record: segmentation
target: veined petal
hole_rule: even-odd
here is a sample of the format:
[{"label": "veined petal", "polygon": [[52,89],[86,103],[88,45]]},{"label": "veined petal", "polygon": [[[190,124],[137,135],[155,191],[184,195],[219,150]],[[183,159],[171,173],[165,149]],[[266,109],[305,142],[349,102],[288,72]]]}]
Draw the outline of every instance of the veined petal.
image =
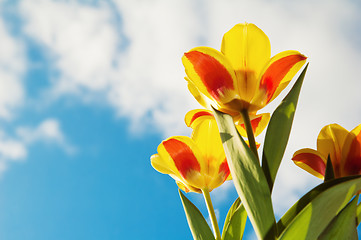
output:
[{"label": "veined petal", "polygon": [[208,169],[220,164],[220,162],[224,160],[225,155],[217,124],[217,123],[214,117],[210,118],[204,118],[200,119],[199,118],[199,122],[193,130],[192,134],[192,138],[197,145],[203,157],[208,163]]},{"label": "veined petal", "polygon": [[349,133],[346,129],[337,124],[330,124],[322,128],[318,136],[317,141],[317,149],[320,154],[322,154],[326,159],[329,154],[331,159],[334,170],[334,173],[336,178],[341,176],[341,167],[340,169],[342,154],[342,150],[346,138]]},{"label": "veined petal", "polygon": [[[270,113],[263,113],[261,114],[250,114],[251,123],[254,134],[257,136],[265,129],[269,122],[270,118]],[[235,120],[235,124],[238,131],[242,136],[247,137],[247,135],[244,123],[243,124],[243,120],[239,115]]]},{"label": "veined petal", "polygon": [[315,176],[322,179],[324,178],[326,167],[326,160],[320,153],[315,150],[307,148],[296,151],[293,156],[292,159],[296,165],[310,173]]},{"label": "veined petal", "polygon": [[199,91],[196,87],[190,80],[190,79],[186,77],[185,79],[188,81],[188,89],[190,92],[198,102],[201,105],[206,108],[209,109],[212,104],[211,103],[212,100],[210,99],[200,92]]},{"label": "veined petal", "polygon": [[158,165],[162,164],[163,168],[168,168],[173,170],[174,174],[182,181],[189,183],[188,185],[191,185],[198,188],[202,188],[205,185],[204,178],[201,173],[201,172],[205,167],[204,161],[200,152],[193,140],[188,137],[182,136],[175,136],[163,141],[158,147],[158,154],[161,156],[162,162],[158,162],[157,161]]},{"label": "veined petal", "polygon": [[360,124],[348,134],[345,140],[345,142],[342,149],[342,158],[341,162],[342,170],[341,169],[342,176],[356,175],[361,174],[361,124]]},{"label": "veined petal", "polygon": [[264,70],[259,83],[259,88],[255,98],[252,102],[256,105],[263,106],[270,102],[279,95],[279,94],[288,84],[299,70],[305,63],[307,58],[303,55],[296,51],[284,51],[274,56],[270,61]]},{"label": "veined petal", "polygon": [[184,191],[185,192],[193,192],[202,193],[201,189],[195,188],[180,181],[176,181],[176,183],[180,189]]},{"label": "veined petal", "polygon": [[214,117],[211,111],[210,110],[200,109],[196,109],[189,111],[185,116],[185,122],[187,126],[192,128],[194,129],[198,123],[202,122],[202,120],[209,119],[214,119]]},{"label": "veined petal", "polygon": [[178,172],[173,170],[175,170],[173,166],[173,164],[171,164],[163,159],[161,157],[159,154],[155,154],[151,156],[151,164],[153,168],[159,172],[160,172],[164,174],[174,174],[174,172]]},{"label": "veined petal", "polygon": [[187,76],[200,92],[204,94],[209,98],[222,103],[227,103],[238,97],[235,86],[236,82],[236,78],[235,73],[231,65],[224,55],[218,51],[214,49],[206,47],[198,47],[184,54],[182,60]]},{"label": "veined petal", "polygon": [[227,161],[224,157],[224,160],[218,165],[216,169],[218,170],[214,175],[209,177],[209,181],[210,180],[208,184],[209,191],[213,190],[213,189],[218,187],[225,182],[230,175],[230,172]]},{"label": "veined petal", "polygon": [[247,101],[251,100],[257,88],[257,80],[263,68],[270,58],[271,49],[269,40],[267,36],[263,31],[253,24],[249,24],[237,24],[223,36],[221,51],[230,61],[236,73],[238,81],[238,90],[241,98]]}]

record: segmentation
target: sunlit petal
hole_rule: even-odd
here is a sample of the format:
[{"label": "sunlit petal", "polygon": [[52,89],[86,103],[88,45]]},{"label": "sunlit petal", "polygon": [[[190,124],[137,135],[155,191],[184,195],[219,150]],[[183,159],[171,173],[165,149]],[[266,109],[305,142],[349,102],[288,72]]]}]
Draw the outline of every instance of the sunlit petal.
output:
[{"label": "sunlit petal", "polygon": [[185,122],[188,127],[192,127],[193,129],[201,122],[206,119],[214,119],[214,117],[211,111],[210,110],[200,109],[196,109],[189,111],[185,116]]},{"label": "sunlit petal", "polygon": [[236,80],[235,73],[231,65],[225,56],[220,52],[214,49],[206,47],[198,47],[184,54],[182,61],[187,75],[190,80],[198,90],[209,98],[222,103],[227,103],[238,97],[235,84],[236,84]]},{"label": "sunlit petal", "polygon": [[225,155],[221,140],[218,129],[217,123],[214,118],[203,118],[201,122],[195,127],[192,133],[192,138],[202,153],[203,157],[209,161],[211,160],[215,162],[208,162],[211,164],[219,165],[220,161],[224,161]]},{"label": "sunlit petal", "polygon": [[262,30],[253,24],[249,24],[237,24],[223,36],[222,45],[221,50],[231,63],[235,70],[238,81],[238,91],[243,100],[250,101],[257,87],[257,80],[259,77],[261,71],[270,58],[271,49],[269,40]]},{"label": "sunlit petal", "polygon": [[262,74],[260,79],[258,92],[256,93],[255,97],[252,101],[253,104],[258,105],[262,107],[273,100],[288,84],[299,70],[305,63],[307,58],[303,55],[296,51],[285,51],[280,53],[273,57],[265,67]]},{"label": "sunlit petal", "polygon": [[341,168],[340,168],[342,153],[342,148],[344,144],[346,137],[349,132],[338,124],[331,124],[322,128],[318,136],[317,141],[317,148],[318,152],[324,156],[326,159],[329,154],[331,159],[334,170],[336,178],[341,176]]},{"label": "sunlit petal", "polygon": [[202,156],[198,148],[195,144],[193,140],[188,137],[180,136],[176,136],[163,141],[158,147],[158,152],[161,157],[168,160],[167,161],[168,164],[175,167],[178,171],[180,176],[180,179],[185,180],[191,185],[196,186],[200,186],[204,185],[204,179],[201,174],[201,172],[205,167],[204,161],[202,160]]}]

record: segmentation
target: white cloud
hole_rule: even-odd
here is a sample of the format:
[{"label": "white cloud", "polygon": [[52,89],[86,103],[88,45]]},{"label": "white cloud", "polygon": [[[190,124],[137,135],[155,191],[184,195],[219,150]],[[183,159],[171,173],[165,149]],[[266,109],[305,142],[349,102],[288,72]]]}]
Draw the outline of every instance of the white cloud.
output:
[{"label": "white cloud", "polygon": [[[72,1],[21,1],[19,7],[25,20],[24,31],[35,40],[44,45],[50,56],[54,69],[59,71],[61,77],[52,79],[54,83],[50,93],[63,94],[76,94],[82,96],[102,95],[119,116],[127,117],[131,120],[133,129],[147,130],[144,126],[154,127],[167,136],[186,132],[183,120],[184,113],[197,105],[186,89],[183,67],[180,58],[185,51],[202,44],[219,49],[223,34],[235,24],[241,22],[253,22],[263,29],[270,39],[273,53],[289,49],[297,49],[309,57],[310,65],[301,94],[288,149],[278,176],[274,193],[275,209],[280,212],[284,211],[308,189],[316,184],[314,179],[292,165],[291,160],[292,152],[304,147],[314,147],[318,133],[324,125],[335,122],[350,130],[361,122],[361,112],[359,102],[361,51],[355,39],[360,39],[354,34],[360,32],[360,5],[351,0],[323,1],[267,1],[263,0],[247,1],[171,1],[164,0],[144,1],[116,1],[111,5],[103,3],[96,6],[85,5]],[[273,111],[275,103],[264,110]],[[117,21],[118,14],[121,19],[120,26]]]},{"label": "white cloud", "polygon": [[15,38],[11,36],[2,19],[0,19],[0,37],[1,41],[0,48],[0,112],[0,118],[9,120],[14,117],[13,111],[19,107],[23,103],[24,99],[24,87],[22,81],[22,77],[24,73],[25,69],[25,60],[24,47],[22,43]]},{"label": "white cloud", "polygon": [[68,154],[74,154],[76,150],[75,151],[75,147],[68,143],[62,131],[58,120],[50,118],[51,119],[46,119],[42,122],[35,128],[27,127],[21,127],[17,128],[16,132],[19,138],[23,142],[28,145],[32,144],[36,142],[41,142],[53,144],[60,146]]},{"label": "white cloud", "polygon": [[0,133],[0,175],[6,170],[11,162],[17,162],[26,160],[28,153],[30,147],[34,144],[38,143],[49,144],[57,146],[64,150],[68,154],[74,154],[76,151],[75,147],[69,144],[62,131],[58,120],[54,119],[46,119],[37,126],[35,127],[24,126],[18,127],[15,131],[15,135],[2,131]]}]

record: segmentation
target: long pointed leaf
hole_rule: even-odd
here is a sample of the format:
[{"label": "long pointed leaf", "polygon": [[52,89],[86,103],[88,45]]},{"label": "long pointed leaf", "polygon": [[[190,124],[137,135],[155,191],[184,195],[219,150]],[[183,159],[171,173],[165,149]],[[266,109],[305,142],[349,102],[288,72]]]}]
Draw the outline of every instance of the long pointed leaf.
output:
[{"label": "long pointed leaf", "polygon": [[320,240],[337,239],[343,239],[356,240],[358,239],[357,228],[356,214],[358,197],[355,197],[331,222],[323,232],[318,239]]},{"label": "long pointed leaf", "polygon": [[247,145],[236,129],[231,116],[214,110],[214,114],[217,122],[228,163],[237,192],[247,212],[249,218],[259,239],[270,239],[275,238],[275,219],[271,200],[271,196],[267,182],[261,167],[256,157]]},{"label": "long pointed leaf", "polygon": [[241,240],[243,237],[245,227],[247,218],[247,214],[244,208],[244,207],[239,198],[237,198],[237,199],[231,207],[227,215],[222,233],[222,240]]},{"label": "long pointed leaf", "polygon": [[300,91],[306,71],[307,71],[308,63],[290,91],[280,104],[276,109],[272,115],[266,133],[263,151],[262,162],[262,167],[268,182],[270,190],[272,191],[277,172],[284,154],[288,141],[292,125]]},{"label": "long pointed leaf", "polygon": [[334,173],[332,162],[330,158],[330,156],[329,154],[327,160],[326,165],[326,169],[324,179],[325,182],[329,181],[335,178]]},{"label": "long pointed leaf", "polygon": [[359,225],[361,221],[361,202],[357,207],[357,225]]},{"label": "long pointed leaf", "polygon": [[361,188],[361,176],[352,176],[332,180],[319,185],[305,195],[285,214],[277,224],[280,235],[280,240],[303,239],[316,239],[332,220],[339,212]]},{"label": "long pointed leaf", "polygon": [[180,197],[183,205],[186,216],[192,235],[195,240],[210,240],[215,239],[213,234],[209,226],[204,218],[202,214],[199,210],[191,201],[186,198],[184,194],[179,190]]}]

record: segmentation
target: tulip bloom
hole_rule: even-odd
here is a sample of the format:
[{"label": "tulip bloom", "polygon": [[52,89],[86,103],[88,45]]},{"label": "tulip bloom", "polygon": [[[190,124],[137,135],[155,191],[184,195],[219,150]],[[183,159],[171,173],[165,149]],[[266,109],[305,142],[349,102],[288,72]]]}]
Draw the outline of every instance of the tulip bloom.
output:
[{"label": "tulip bloom", "polygon": [[188,87],[190,91],[197,100],[201,104],[208,109],[210,105],[219,110],[234,116],[239,115],[240,111],[256,112],[274,99],[283,90],[298,71],[304,64],[306,60],[305,56],[296,51],[284,51],[270,58],[270,43],[268,37],[257,27],[253,24],[238,24],[224,35],[222,43],[221,52],[208,47],[197,47],[184,54],[182,61],[187,75]]},{"label": "tulip bloom", "polygon": [[327,159],[329,155],[333,166],[335,178],[353,175],[357,175],[361,174],[361,124],[350,132],[335,123],[324,127],[320,132],[317,141],[317,150],[307,148],[299,150],[295,152],[292,159],[297,166],[298,166],[319,178],[323,179],[325,174]]},{"label": "tulip bloom", "polygon": [[206,111],[190,111],[185,117],[187,125],[193,128],[193,130],[191,138],[184,136],[177,136],[166,139],[158,146],[158,154],[151,156],[151,163],[154,168],[161,173],[168,174],[175,180],[179,188],[187,192],[191,191],[200,193],[204,190],[209,191],[219,186],[225,181],[232,178],[230,173],[225,155],[219,133],[216,121],[210,112]]}]

